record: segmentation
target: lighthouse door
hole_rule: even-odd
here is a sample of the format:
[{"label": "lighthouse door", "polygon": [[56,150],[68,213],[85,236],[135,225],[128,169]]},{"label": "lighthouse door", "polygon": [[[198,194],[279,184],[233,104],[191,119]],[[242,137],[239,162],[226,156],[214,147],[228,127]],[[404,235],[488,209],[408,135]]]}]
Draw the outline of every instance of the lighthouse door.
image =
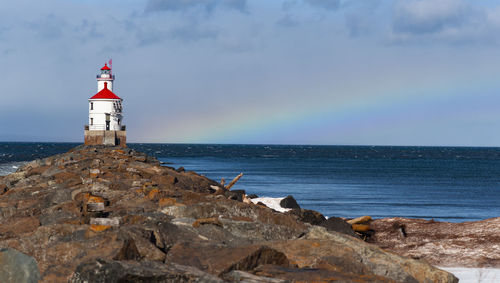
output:
[{"label": "lighthouse door", "polygon": [[110,114],[106,114],[106,130],[110,130]]}]

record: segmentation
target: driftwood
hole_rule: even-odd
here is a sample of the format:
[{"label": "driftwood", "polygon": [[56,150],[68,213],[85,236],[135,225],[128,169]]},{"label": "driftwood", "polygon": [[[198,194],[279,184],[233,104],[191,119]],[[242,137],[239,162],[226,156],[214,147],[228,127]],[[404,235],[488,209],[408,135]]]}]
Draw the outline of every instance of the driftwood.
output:
[{"label": "driftwood", "polygon": [[353,223],[352,228],[355,232],[365,233],[369,231],[370,231],[370,225],[358,224],[354,224]]},{"label": "driftwood", "polygon": [[368,223],[372,221],[372,218],[369,216],[363,216],[350,220],[349,220],[346,222],[352,225],[355,224],[364,224]]},{"label": "driftwood", "polygon": [[233,179],[225,188],[228,190],[230,190],[233,185],[234,187],[234,185],[243,175],[243,173],[241,173]]}]

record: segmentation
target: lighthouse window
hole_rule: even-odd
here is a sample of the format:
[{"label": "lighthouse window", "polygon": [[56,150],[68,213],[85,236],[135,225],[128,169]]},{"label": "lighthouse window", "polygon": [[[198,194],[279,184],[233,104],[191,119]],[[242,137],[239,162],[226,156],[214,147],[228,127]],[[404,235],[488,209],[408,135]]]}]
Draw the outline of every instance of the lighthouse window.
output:
[{"label": "lighthouse window", "polygon": [[93,110],[93,102],[91,102],[90,105],[90,110]]},{"label": "lighthouse window", "polygon": [[90,118],[90,125],[93,125],[93,118]]}]

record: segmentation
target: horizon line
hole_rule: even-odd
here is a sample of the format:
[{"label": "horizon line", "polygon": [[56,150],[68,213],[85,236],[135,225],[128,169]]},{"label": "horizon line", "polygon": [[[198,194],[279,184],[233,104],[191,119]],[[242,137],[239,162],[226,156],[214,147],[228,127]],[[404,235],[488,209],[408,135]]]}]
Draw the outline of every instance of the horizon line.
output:
[{"label": "horizon line", "polygon": [[[201,142],[197,143],[179,142],[128,142],[126,143],[131,145],[144,144],[154,144],[158,145],[162,144],[179,145],[237,145],[260,146],[307,146],[330,147],[429,147],[427,148],[436,147],[444,147],[471,148],[500,148],[500,146],[468,145],[412,145],[390,144],[384,145],[376,144],[378,145],[360,144],[296,144],[292,143],[288,144],[278,143],[205,143]],[[42,143],[65,144],[74,144],[83,145],[83,142],[65,141],[0,141],[0,143]]]}]

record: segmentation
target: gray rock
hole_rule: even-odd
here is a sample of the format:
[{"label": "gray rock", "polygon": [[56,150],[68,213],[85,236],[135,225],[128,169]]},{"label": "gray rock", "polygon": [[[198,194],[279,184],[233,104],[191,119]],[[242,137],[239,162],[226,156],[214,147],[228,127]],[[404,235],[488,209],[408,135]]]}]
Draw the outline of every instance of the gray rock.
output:
[{"label": "gray rock", "polygon": [[29,256],[18,251],[13,249],[0,249],[0,282],[14,282],[18,283],[31,282],[37,282],[41,279],[39,269],[37,263],[33,257]]},{"label": "gray rock", "polygon": [[115,261],[99,259],[92,261],[83,263],[78,266],[75,272],[68,282],[73,283],[82,283],[87,282],[102,283],[111,283],[118,282],[122,283],[129,282],[146,282],[150,283],[169,282],[197,282],[218,283],[223,281],[216,277],[193,267],[185,266],[174,264],[165,264],[152,261],[143,261],[139,262],[127,261]]},{"label": "gray rock", "polygon": [[50,195],[49,200],[50,204],[58,204],[73,200],[72,199],[71,194],[71,191],[66,189],[57,189]]},{"label": "gray rock", "polygon": [[111,218],[91,218],[90,220],[90,224],[99,225],[115,226],[116,227],[120,225],[120,218],[118,217],[115,217]]},{"label": "gray rock", "polygon": [[296,209],[300,209],[300,207],[296,201],[293,196],[290,195],[284,198],[280,201],[280,206],[284,208]]},{"label": "gray rock", "polygon": [[354,232],[350,224],[349,224],[344,220],[342,218],[336,217],[330,217],[325,221],[319,224],[320,226],[324,227],[328,230],[330,231],[334,231],[349,235],[358,238],[358,237]]},{"label": "gray rock", "polygon": [[238,270],[234,270],[224,275],[224,279],[233,282],[257,283],[284,283],[289,282],[286,280],[273,278],[258,276],[254,275],[250,273]]}]

